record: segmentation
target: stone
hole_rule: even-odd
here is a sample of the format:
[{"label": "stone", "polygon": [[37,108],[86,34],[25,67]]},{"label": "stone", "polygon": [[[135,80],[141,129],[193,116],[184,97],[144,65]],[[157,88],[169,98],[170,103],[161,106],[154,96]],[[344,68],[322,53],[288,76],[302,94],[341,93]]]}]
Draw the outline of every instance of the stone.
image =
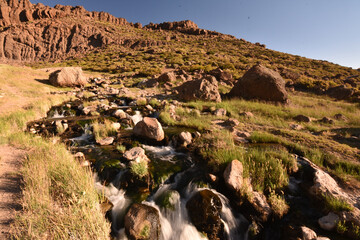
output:
[{"label": "stone", "polygon": [[178,93],[177,96],[181,99],[185,101],[199,100],[210,101],[220,102],[221,98],[220,94],[218,90],[218,83],[215,78],[216,77],[211,76],[207,76],[207,77],[186,82],[179,86],[180,87],[175,88]]},{"label": "stone", "polygon": [[257,212],[260,218],[263,222],[266,222],[268,219],[272,211],[269,205],[266,200],[266,198],[263,194],[259,192],[253,191],[251,195],[250,203],[254,208]]},{"label": "stone", "polygon": [[117,131],[118,130],[121,128],[121,124],[117,122],[113,122],[111,125],[111,127]]},{"label": "stone", "polygon": [[301,239],[304,240],[316,240],[317,238],[317,234],[311,229],[307,227],[303,226],[301,228],[303,238]]},{"label": "stone", "polygon": [[304,128],[300,125],[298,124],[290,124],[290,128],[294,130],[300,130]]},{"label": "stone", "polygon": [[345,115],[338,113],[340,114],[335,114],[334,117],[336,120],[342,121],[346,121],[349,120],[345,117],[347,116],[343,116]]},{"label": "stone", "polygon": [[243,131],[239,131],[237,133],[236,131],[236,135],[239,137],[244,138],[250,138],[251,134],[249,132]]},{"label": "stone", "polygon": [[114,142],[115,138],[113,137],[107,137],[105,138],[96,140],[97,143],[102,146],[110,145]]},{"label": "stone", "polygon": [[223,174],[224,180],[227,187],[233,191],[238,194],[240,193],[243,182],[243,167],[242,163],[238,160],[232,160],[227,166]]},{"label": "stone", "polygon": [[65,67],[60,70],[58,70],[50,74],[49,79],[50,83],[55,86],[62,87],[66,87],[83,86],[87,83],[87,79],[83,74],[82,69],[79,67]]},{"label": "stone", "polygon": [[209,74],[215,76],[216,78],[219,82],[223,82],[227,84],[231,84],[234,80],[232,74],[219,68],[218,68],[209,72]]},{"label": "stone", "polygon": [[138,163],[143,161],[148,162],[150,161],[146,155],[145,154],[145,150],[143,148],[139,147],[135,147],[127,151],[123,154],[123,157],[129,161],[133,161]]},{"label": "stone", "polygon": [[282,103],[288,103],[288,95],[285,88],[285,83],[284,79],[280,75],[280,74],[259,64],[256,65],[246,72],[242,78],[236,82],[234,86],[231,90],[228,95],[229,98],[239,98],[250,99]]},{"label": "stone", "polygon": [[220,198],[214,193],[210,190],[206,189],[207,190],[202,190],[194,194],[186,204],[186,207],[191,221],[200,232],[205,232],[209,240],[220,239],[224,231],[224,227],[220,217],[222,206]]},{"label": "stone", "polygon": [[190,144],[191,144],[192,140],[192,136],[190,132],[182,132],[179,134],[179,138],[182,143],[185,147]]},{"label": "stone", "polygon": [[161,83],[175,82],[176,80],[176,74],[175,76],[174,72],[168,72],[164,73],[158,77],[157,81]]},{"label": "stone", "polygon": [[349,99],[354,93],[355,92],[353,88],[349,88],[343,85],[341,85],[339,86],[333,87],[328,89],[326,92],[327,95],[336,99],[341,100]]},{"label": "stone", "polygon": [[339,220],[339,216],[336,214],[332,212],[330,212],[327,216],[321,217],[323,218],[318,219],[318,222],[321,228],[328,231],[332,231],[336,226]]},{"label": "stone", "polygon": [[227,111],[225,109],[221,108],[220,108],[216,110],[215,109],[214,115],[217,116],[226,116]]},{"label": "stone", "polygon": [[232,127],[238,126],[240,123],[237,119],[233,118],[230,118],[223,123],[226,125]]},{"label": "stone", "polygon": [[249,112],[242,112],[238,114],[240,115],[239,116],[245,117],[246,118],[250,118],[254,117],[253,113]]},{"label": "stone", "polygon": [[120,109],[116,110],[113,114],[113,116],[119,119],[126,119],[128,118],[127,115],[123,110]]},{"label": "stone", "polygon": [[143,204],[134,203],[130,208],[124,218],[125,231],[129,239],[137,240],[141,240],[145,239],[150,240],[156,240],[160,239],[161,227],[160,218],[158,210],[150,206]]},{"label": "stone", "polygon": [[318,120],[322,123],[328,124],[332,124],[335,122],[333,120],[327,117],[324,117],[320,120]]},{"label": "stone", "polygon": [[302,122],[306,122],[308,123],[312,121],[310,117],[303,115],[299,114],[301,115],[298,115],[293,118],[295,121]]},{"label": "stone", "polygon": [[156,118],[144,117],[143,120],[138,122],[133,129],[134,134],[137,136],[143,137],[151,139],[158,141],[162,141],[165,137],[163,129],[161,125]]}]

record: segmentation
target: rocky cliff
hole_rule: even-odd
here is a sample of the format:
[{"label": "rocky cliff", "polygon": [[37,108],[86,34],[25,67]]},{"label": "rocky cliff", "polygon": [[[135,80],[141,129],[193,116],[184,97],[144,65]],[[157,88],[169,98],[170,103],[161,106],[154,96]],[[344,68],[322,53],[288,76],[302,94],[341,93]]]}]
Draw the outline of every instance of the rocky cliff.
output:
[{"label": "rocky cliff", "polygon": [[60,60],[70,56],[73,57],[81,55],[92,49],[100,47],[110,43],[123,43],[127,41],[114,31],[114,26],[123,26],[132,28],[133,24],[128,22],[122,18],[117,18],[105,12],[90,12],[79,6],[76,7],[57,5],[53,8],[39,4],[33,4],[28,0],[0,0],[0,62],[18,61],[27,62],[42,60]]}]

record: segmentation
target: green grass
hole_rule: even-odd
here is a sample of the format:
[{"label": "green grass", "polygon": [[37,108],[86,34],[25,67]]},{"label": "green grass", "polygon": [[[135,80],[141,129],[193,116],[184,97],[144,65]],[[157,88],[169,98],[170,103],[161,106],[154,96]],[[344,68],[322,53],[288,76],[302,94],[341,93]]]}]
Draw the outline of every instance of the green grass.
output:
[{"label": "green grass", "polygon": [[134,162],[130,165],[130,170],[134,175],[140,177],[138,178],[142,178],[148,175],[148,167],[146,162],[144,161],[142,161],[138,163]]},{"label": "green grass", "polygon": [[345,200],[331,196],[331,195],[326,194],[323,196],[325,203],[325,207],[330,211],[338,212],[345,211],[352,211],[353,209],[353,207],[348,203]]},{"label": "green grass", "polygon": [[115,135],[117,131],[116,130],[112,125],[113,122],[109,120],[105,119],[103,123],[98,122],[100,121],[95,121],[92,123],[93,131],[94,136],[96,141],[98,141],[107,137]]}]

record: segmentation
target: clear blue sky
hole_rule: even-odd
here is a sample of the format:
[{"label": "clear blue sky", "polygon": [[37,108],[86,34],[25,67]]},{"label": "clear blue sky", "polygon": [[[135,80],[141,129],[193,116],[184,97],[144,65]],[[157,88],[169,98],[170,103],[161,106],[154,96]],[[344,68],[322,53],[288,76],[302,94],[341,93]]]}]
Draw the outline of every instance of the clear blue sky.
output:
[{"label": "clear blue sky", "polygon": [[360,68],[360,0],[38,0],[29,0],[33,3],[41,2],[46,5],[53,6],[57,4],[70,5],[81,5],[91,11],[103,11],[108,12],[117,17],[122,17],[131,22],[141,22],[144,26],[150,22],[157,23],[167,21],[192,20],[202,28],[232,35],[253,42],[259,42],[265,44],[271,49],[316,59],[327,60],[345,66]]}]

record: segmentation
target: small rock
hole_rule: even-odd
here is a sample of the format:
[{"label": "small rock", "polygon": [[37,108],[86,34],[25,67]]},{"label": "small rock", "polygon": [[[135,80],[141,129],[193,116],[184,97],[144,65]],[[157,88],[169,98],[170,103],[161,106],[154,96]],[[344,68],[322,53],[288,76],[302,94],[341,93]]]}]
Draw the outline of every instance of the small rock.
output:
[{"label": "small rock", "polygon": [[332,124],[335,122],[333,120],[327,117],[325,117],[321,119],[320,122],[323,123],[328,124]]},{"label": "small rock", "polygon": [[299,114],[301,115],[298,115],[293,118],[295,121],[302,122],[308,122],[308,123],[312,121],[310,117],[303,115]]},{"label": "small rock", "polygon": [[238,115],[246,118],[250,118],[254,117],[253,113],[249,112],[243,112]]},{"label": "small rock", "polygon": [[207,178],[213,183],[217,183],[218,181],[218,177],[216,175],[212,174],[208,174]]},{"label": "small rock", "polygon": [[238,126],[240,123],[237,119],[233,118],[230,118],[223,123],[226,125],[232,127]]},{"label": "small rock", "polygon": [[145,108],[150,111],[153,111],[154,110],[152,106],[150,105],[146,105]]},{"label": "small rock", "polygon": [[201,137],[201,133],[197,131],[193,133],[193,138],[197,138]]},{"label": "small rock", "polygon": [[339,113],[340,114],[335,114],[334,117],[336,120],[343,121],[347,121],[347,119],[344,115]]},{"label": "small rock", "polygon": [[105,137],[107,138],[100,139],[96,141],[99,145],[103,146],[110,145],[114,142],[114,137]]},{"label": "small rock", "polygon": [[248,132],[242,131],[239,131],[235,134],[239,137],[244,138],[248,138],[252,135]]},{"label": "small rock", "polygon": [[339,220],[339,216],[336,214],[332,212],[331,211],[328,215],[323,217],[318,220],[318,222],[321,228],[328,231],[332,231],[336,226]]},{"label": "small rock", "polygon": [[113,122],[111,125],[112,128],[116,130],[119,130],[121,128],[121,124],[116,122]]},{"label": "small rock", "polygon": [[254,191],[253,190],[250,202],[255,209],[258,213],[260,217],[260,219],[264,222],[266,222],[272,211],[269,205],[266,200],[266,197],[261,193]]},{"label": "small rock", "polygon": [[225,109],[221,108],[216,110],[215,109],[214,115],[217,116],[226,116],[227,111]]},{"label": "small rock", "polygon": [[313,240],[317,239],[317,234],[311,229],[307,227],[303,226],[301,227],[303,238],[301,239],[306,240]]},{"label": "small rock", "polygon": [[298,124],[290,124],[290,128],[294,130],[300,130],[304,128],[300,125]]},{"label": "small rock", "polygon": [[129,161],[134,161],[138,163],[143,161],[148,162],[150,161],[146,155],[145,154],[145,150],[143,148],[139,147],[135,147],[127,151],[123,154],[123,157],[127,159]]},{"label": "small rock", "polygon": [[185,147],[190,144],[191,144],[192,140],[192,137],[190,132],[182,132],[179,134],[179,138]]},{"label": "small rock", "polygon": [[117,110],[113,113],[113,116],[118,118],[121,119],[126,119],[127,117],[127,115],[123,110],[119,109]]},{"label": "small rock", "polygon": [[174,73],[175,72],[166,72],[168,73],[164,73],[158,77],[158,81],[164,83],[170,82],[174,82],[176,81],[176,77]]}]

